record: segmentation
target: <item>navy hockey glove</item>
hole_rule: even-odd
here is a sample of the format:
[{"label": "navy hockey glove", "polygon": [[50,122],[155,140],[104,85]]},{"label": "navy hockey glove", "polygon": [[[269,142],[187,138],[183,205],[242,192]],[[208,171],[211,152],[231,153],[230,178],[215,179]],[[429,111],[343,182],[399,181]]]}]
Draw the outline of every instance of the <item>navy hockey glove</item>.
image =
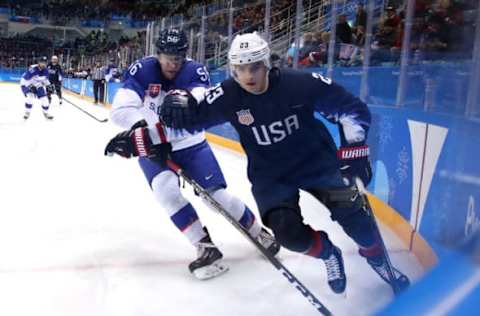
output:
[{"label": "navy hockey glove", "polygon": [[55,92],[55,88],[53,84],[49,84],[51,85],[46,86],[46,90],[47,94],[54,94]]},{"label": "navy hockey glove", "polygon": [[37,88],[32,84],[28,86],[29,93],[30,92],[34,94],[38,93],[37,92]]},{"label": "navy hockey glove", "polygon": [[197,101],[191,94],[191,93],[185,90],[172,90],[166,95],[160,108],[159,119],[167,126],[179,129],[192,127],[195,123],[197,105]]},{"label": "navy hockey glove", "polygon": [[342,146],[337,152],[337,156],[339,160],[341,165],[340,170],[343,177],[346,178],[353,183],[354,177],[359,177],[363,182],[366,187],[370,183],[372,176],[372,172],[369,159],[369,149],[368,145],[362,144],[352,144],[348,146]]}]

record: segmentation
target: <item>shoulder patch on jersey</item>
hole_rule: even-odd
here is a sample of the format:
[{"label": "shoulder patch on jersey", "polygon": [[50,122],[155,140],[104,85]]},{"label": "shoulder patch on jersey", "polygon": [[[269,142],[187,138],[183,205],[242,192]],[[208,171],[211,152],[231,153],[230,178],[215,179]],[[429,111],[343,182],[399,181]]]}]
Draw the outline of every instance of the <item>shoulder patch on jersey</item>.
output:
[{"label": "shoulder patch on jersey", "polygon": [[236,112],[238,119],[239,123],[243,125],[249,126],[249,125],[253,124],[254,120],[254,118],[250,111],[250,109],[244,109]]},{"label": "shoulder patch on jersey", "polygon": [[160,84],[149,84],[148,88],[147,93],[150,97],[154,98],[158,96],[161,90],[162,85]]}]

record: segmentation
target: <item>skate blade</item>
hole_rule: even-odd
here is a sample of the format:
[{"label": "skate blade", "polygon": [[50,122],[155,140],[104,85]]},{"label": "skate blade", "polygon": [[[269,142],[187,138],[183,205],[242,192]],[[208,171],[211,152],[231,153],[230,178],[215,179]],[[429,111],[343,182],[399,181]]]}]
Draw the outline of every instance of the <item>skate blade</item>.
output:
[{"label": "skate blade", "polygon": [[207,280],[218,276],[228,271],[229,267],[221,262],[217,261],[210,265],[205,267],[199,268],[192,272],[197,279],[202,280]]}]

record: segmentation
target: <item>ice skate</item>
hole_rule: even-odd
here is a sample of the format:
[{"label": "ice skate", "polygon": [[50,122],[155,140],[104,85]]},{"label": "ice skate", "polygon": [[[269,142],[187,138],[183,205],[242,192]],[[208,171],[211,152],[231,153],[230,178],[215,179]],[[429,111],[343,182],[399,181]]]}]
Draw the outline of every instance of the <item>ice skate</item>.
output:
[{"label": "ice skate", "polygon": [[30,111],[25,111],[23,118],[25,120],[27,120],[28,119],[30,115]]},{"label": "ice skate", "polygon": [[47,112],[43,112],[44,116],[47,120],[52,120],[54,117],[50,114]]},{"label": "ice skate", "polygon": [[323,260],[325,264],[327,272],[327,277],[328,283],[332,291],[338,294],[343,293],[346,287],[346,278],[343,259],[341,251],[338,247],[332,245],[332,249],[331,253],[329,257]]},{"label": "ice skate", "polygon": [[275,256],[280,250],[280,244],[275,240],[274,236],[269,233],[265,228],[262,228],[262,229],[256,239],[272,256]]},{"label": "ice skate", "polygon": [[410,282],[407,276],[395,268],[393,266],[392,268],[395,280],[392,283],[389,278],[388,269],[387,263],[383,255],[367,258],[367,261],[372,268],[385,282],[391,286],[395,294],[398,294],[410,286]]},{"label": "ice skate", "polygon": [[222,253],[218,249],[212,242],[208,235],[202,239],[197,246],[197,259],[189,264],[189,269],[192,274],[197,278],[201,280],[206,280],[215,277],[228,271],[228,266],[224,265],[221,261],[223,257]]}]

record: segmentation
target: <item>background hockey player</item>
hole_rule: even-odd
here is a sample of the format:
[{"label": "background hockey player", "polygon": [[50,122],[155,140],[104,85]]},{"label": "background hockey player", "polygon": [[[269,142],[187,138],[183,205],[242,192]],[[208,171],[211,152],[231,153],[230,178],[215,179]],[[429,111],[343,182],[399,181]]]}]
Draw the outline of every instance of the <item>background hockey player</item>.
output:
[{"label": "background hockey player", "polygon": [[62,82],[64,74],[61,66],[59,63],[58,57],[54,55],[51,59],[47,66],[49,77],[50,84],[47,88],[47,95],[50,105],[52,100],[51,95],[55,93],[58,97],[60,106],[62,103]]},{"label": "background hockey player", "polygon": [[119,78],[120,77],[119,70],[116,64],[115,63],[115,59],[113,58],[111,58],[106,70],[105,78],[106,82],[118,82],[120,81]]},{"label": "background hockey player", "polygon": [[[237,36],[232,43],[228,55],[232,77],[209,90],[204,100],[199,105],[194,97],[183,92],[170,93],[165,99],[161,109],[161,117],[168,126],[193,129],[204,128],[230,121],[239,134],[241,143],[248,157],[248,175],[252,185],[252,191],[265,224],[272,229],[278,242],[287,249],[325,260],[329,285],[334,292],[340,293],[344,291],[346,282],[341,251],[333,245],[327,234],[304,224],[299,204],[299,189],[309,192],[330,209],[331,216],[358,245],[360,254],[386,282],[386,259],[377,234],[364,210],[360,196],[350,181],[358,175],[366,185],[371,181],[371,172],[366,141],[370,120],[370,112],[365,104],[328,79],[318,74],[288,70],[270,69],[269,61],[270,53],[268,45],[256,32]],[[314,117],[315,110],[339,126],[342,144],[338,151],[331,136],[323,123]],[[397,283],[406,288],[409,282],[407,277],[395,269]]]},{"label": "background hockey player", "polygon": [[106,154],[116,153],[125,157],[140,156],[139,162],[157,200],[168,213],[173,223],[198,250],[198,258],[189,265],[190,270],[197,278],[206,279],[220,274],[227,269],[220,261],[222,254],[212,242],[207,231],[203,226],[193,206],[182,196],[177,175],[151,157],[155,157],[161,161],[168,155],[199,183],[210,191],[212,196],[228,211],[256,238],[270,251],[274,254],[278,252],[279,246],[255,218],[251,210],[237,198],[227,193],[225,180],[218,164],[207,142],[203,131],[191,134],[185,131],[182,135],[160,125],[158,118],[158,109],[168,91],[178,88],[187,90],[200,101],[209,85],[209,74],[204,66],[185,57],[188,46],[188,42],[185,33],[177,29],[170,29],[162,32],[156,44],[159,52],[158,56],[147,57],[132,64],[125,75],[123,86],[115,95],[111,115],[112,121],[127,130],[114,137],[106,147]]},{"label": "background hockey player", "polygon": [[41,57],[36,64],[32,65],[22,76],[20,82],[21,89],[25,97],[25,107],[24,120],[29,118],[34,102],[37,97],[40,102],[45,118],[50,120],[54,118],[49,112],[49,103],[46,92],[46,87],[50,85],[48,78],[47,61],[47,57]]}]

